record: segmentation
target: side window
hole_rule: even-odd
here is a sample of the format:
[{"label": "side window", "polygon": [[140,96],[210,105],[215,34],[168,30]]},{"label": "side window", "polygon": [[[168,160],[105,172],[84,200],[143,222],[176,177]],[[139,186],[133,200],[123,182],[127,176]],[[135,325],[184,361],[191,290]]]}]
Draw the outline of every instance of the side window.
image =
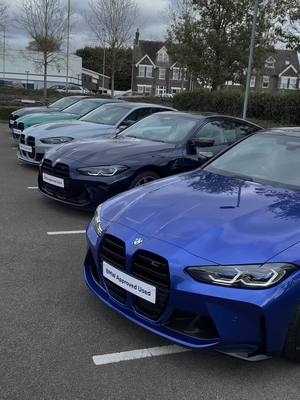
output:
[{"label": "side window", "polygon": [[245,125],[234,121],[228,120],[219,120],[208,123],[203,127],[196,133],[196,137],[201,138],[199,137],[214,139],[215,141],[215,146],[222,145],[230,145],[243,138],[255,132],[256,128],[249,125]]},{"label": "side window", "polygon": [[133,112],[125,119],[128,120],[136,122],[150,115],[151,115],[152,111],[151,108],[144,108],[146,109],[141,109],[133,111]]},{"label": "side window", "polygon": [[254,126],[241,124],[237,124],[237,140],[241,139],[256,132],[258,129]]},{"label": "side window", "polygon": [[171,111],[164,108],[153,108],[152,110],[152,114],[154,114],[160,112]]}]

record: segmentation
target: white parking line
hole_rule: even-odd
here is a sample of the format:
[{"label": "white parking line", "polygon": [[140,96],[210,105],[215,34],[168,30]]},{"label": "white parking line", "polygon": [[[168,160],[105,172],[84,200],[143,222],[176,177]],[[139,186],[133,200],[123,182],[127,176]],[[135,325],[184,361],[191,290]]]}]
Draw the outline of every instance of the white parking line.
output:
[{"label": "white parking line", "polygon": [[137,350],[116,353],[108,354],[93,356],[93,361],[95,365],[103,365],[122,362],[127,361],[140,359],[160,356],[181,353],[186,352],[191,350],[177,345],[169,345],[167,346],[163,346]]},{"label": "white parking line", "polygon": [[85,234],[86,232],[86,230],[79,230],[75,231],[61,231],[51,232],[47,232],[47,235],[51,236],[60,235],[68,235],[81,234]]},{"label": "white parking line", "polygon": [[31,187],[27,187],[27,189],[32,190],[38,190],[38,187],[37,186],[33,186]]}]

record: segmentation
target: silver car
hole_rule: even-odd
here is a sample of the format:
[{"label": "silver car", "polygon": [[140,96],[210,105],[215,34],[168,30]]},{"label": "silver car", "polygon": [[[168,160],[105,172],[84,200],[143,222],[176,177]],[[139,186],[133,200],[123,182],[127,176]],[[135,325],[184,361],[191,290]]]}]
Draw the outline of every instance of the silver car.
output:
[{"label": "silver car", "polygon": [[98,109],[93,111],[80,119],[76,121],[68,121],[38,125],[25,129],[21,135],[18,147],[18,158],[23,161],[30,164],[39,165],[44,156],[47,151],[60,147],[64,144],[83,139],[113,137],[120,132],[136,122],[154,113],[158,112],[174,110],[170,108],[159,105],[143,103],[111,103],[105,105]]}]

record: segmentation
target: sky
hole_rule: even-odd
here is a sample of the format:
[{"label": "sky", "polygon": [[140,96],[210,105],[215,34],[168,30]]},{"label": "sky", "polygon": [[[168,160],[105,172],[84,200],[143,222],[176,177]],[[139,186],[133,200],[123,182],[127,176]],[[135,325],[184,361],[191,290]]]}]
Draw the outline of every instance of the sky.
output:
[{"label": "sky", "polygon": [[[170,0],[136,0],[139,11],[139,17],[134,28],[140,28],[140,38],[146,40],[164,40],[166,34],[167,18],[167,11]],[[97,43],[92,32],[89,29],[81,17],[88,8],[89,0],[71,0],[74,15],[73,16],[73,29],[71,35],[71,50],[74,51],[78,48],[88,45],[95,46]],[[24,49],[30,40],[26,33],[16,29],[13,25],[10,25],[7,35],[7,48],[12,49]],[[21,0],[6,0],[10,5],[10,14],[14,16],[18,9],[18,5]],[[67,0],[61,0],[63,4],[67,4]]]}]

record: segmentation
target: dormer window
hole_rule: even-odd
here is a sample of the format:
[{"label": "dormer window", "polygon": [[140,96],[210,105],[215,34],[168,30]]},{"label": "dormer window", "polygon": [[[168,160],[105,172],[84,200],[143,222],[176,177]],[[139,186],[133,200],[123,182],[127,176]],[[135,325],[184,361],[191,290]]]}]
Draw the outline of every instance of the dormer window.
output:
[{"label": "dormer window", "polygon": [[276,60],[272,57],[269,57],[265,62],[265,68],[273,69],[275,68],[275,64]]},{"label": "dormer window", "polygon": [[167,51],[165,47],[163,47],[157,54],[157,61],[160,62],[166,63],[169,62],[169,57]]}]

